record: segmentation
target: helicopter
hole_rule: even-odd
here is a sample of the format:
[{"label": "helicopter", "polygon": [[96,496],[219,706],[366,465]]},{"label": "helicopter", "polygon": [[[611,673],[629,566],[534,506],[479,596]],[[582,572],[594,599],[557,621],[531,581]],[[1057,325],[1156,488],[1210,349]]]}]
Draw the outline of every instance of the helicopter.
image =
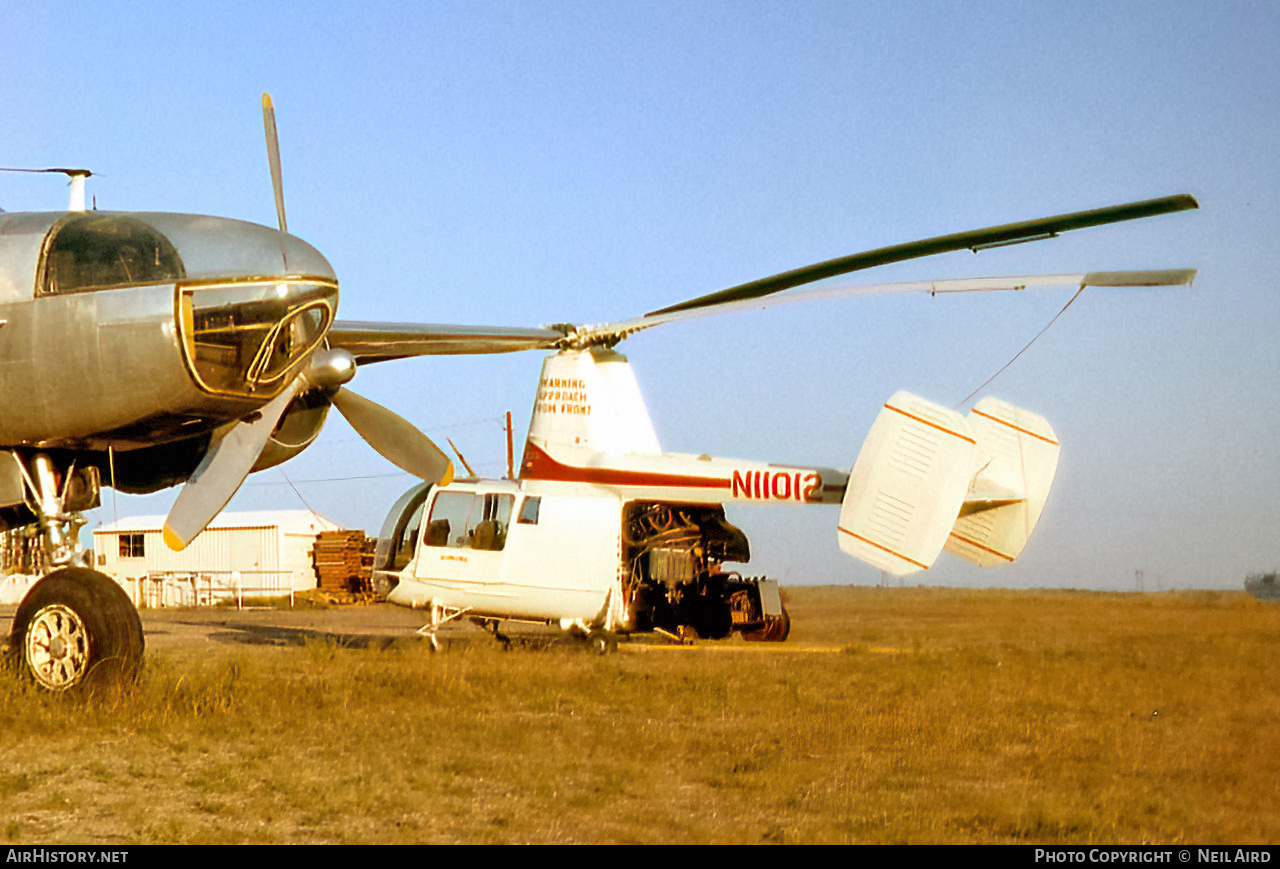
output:
[{"label": "helicopter", "polygon": [[[409,422],[346,387],[362,365],[417,356],[565,349],[574,344],[578,330],[564,325],[526,328],[338,321],[338,278],[322,253],[288,231],[274,109],[266,94],[261,103],[278,226],[203,215],[85,210],[86,169],[41,169],[70,177],[71,198],[66,211],[0,214],[0,387],[7,409],[0,421],[0,529],[23,529],[38,542],[40,576],[14,612],[7,655],[43,689],[56,692],[131,679],[142,662],[144,643],[140,618],[121,588],[92,566],[78,539],[84,512],[98,505],[103,485],[134,495],[182,486],[165,521],[165,542],[178,550],[190,543],[251,474],[285,462],[311,445],[334,407],[369,445],[399,468],[439,486],[451,482],[454,467],[449,457]],[[658,317],[683,316],[717,304],[758,299],[817,280],[880,265],[953,250],[985,248],[1053,237],[1061,232],[1196,208],[1194,197],[1179,195],[944,236],[837,258],[652,311]]]},{"label": "helicopter", "polygon": [[380,532],[371,575],[375,590],[391,603],[429,611],[431,620],[418,631],[438,650],[440,628],[464,616],[510,645],[500,626],[507,621],[556,625],[602,653],[615,649],[618,635],[653,632],[680,642],[740,635],[748,640],[782,642],[790,635],[790,620],[776,579],[744,577],[732,565],[750,561],[750,541],[726,516],[725,504],[838,505],[837,540],[843,552],[896,577],[927,570],[944,550],[983,567],[1011,563],[1022,553],[1043,512],[1058,464],[1060,442],[1051,425],[1039,415],[990,397],[978,401],[966,415],[901,390],[885,401],[850,470],[662,452],[629,359],[613,348],[626,335],[673,320],[836,295],[913,291],[934,294],[1019,290],[1054,284],[1119,287],[1190,285],[1196,273],[1190,269],[948,280],[844,287],[670,310],[629,321],[567,330],[566,346],[544,359],[518,474],[510,467],[507,479],[460,478],[447,485],[416,483],[392,507]]}]

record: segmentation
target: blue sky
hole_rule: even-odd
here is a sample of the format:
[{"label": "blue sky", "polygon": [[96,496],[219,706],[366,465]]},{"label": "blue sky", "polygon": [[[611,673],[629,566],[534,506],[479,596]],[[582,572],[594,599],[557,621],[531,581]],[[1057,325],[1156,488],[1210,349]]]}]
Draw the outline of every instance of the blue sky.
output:
[{"label": "blue sky", "polygon": [[[1246,573],[1280,567],[1280,389],[1280,300],[1275,289],[1280,229],[1280,6],[1252,3],[306,3],[158,3],[4,3],[0,17],[0,166],[85,165],[100,209],[202,212],[275,224],[258,99],[270,91],[278,111],[290,229],[326,253],[342,281],[342,318],[522,325],[613,320],[825,258],[929,236],[1175,193],[1195,194],[1201,210],[981,254],[955,253],[863,273],[867,281],[1195,266],[1200,274],[1191,290],[1087,290],[1054,327],[985,391],[1046,415],[1064,442],[1058,478],[1039,530],[1018,565],[982,571],[946,556],[922,580],[933,584],[1109,588],[1150,588],[1239,587]],[[900,387],[951,406],[1007,362],[1071,297],[1068,288],[1015,295],[856,298],[673,324],[626,342],[664,448],[744,458],[849,466],[882,401]],[[483,473],[503,472],[502,413],[511,410],[523,435],[541,359],[530,355],[423,359],[363,368],[352,387],[399,412],[441,441],[449,435]],[[335,417],[316,446],[283,468],[311,507],[372,534],[409,479],[388,466]],[[881,575],[838,552],[834,509],[732,509],[754,544],[750,571],[791,583],[879,583]],[[61,209],[66,190],[49,176],[0,176],[0,206],[9,211]],[[300,502],[278,469],[251,477],[231,509],[295,508]],[[105,501],[90,522],[168,509],[173,494]]]}]

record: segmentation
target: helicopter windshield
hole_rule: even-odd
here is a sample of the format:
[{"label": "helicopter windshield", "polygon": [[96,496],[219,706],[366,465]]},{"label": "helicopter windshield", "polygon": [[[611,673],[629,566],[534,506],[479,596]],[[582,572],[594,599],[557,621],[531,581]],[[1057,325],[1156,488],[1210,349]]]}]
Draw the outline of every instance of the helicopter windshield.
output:
[{"label": "helicopter windshield", "polygon": [[117,215],[107,216],[90,213],[67,217],[56,224],[46,239],[40,285],[42,294],[70,293],[102,288],[175,282],[185,276],[184,267],[175,247],[165,236],[143,221]]},{"label": "helicopter windshield", "polygon": [[423,482],[406,492],[393,506],[380,533],[374,563],[374,570],[401,570],[410,562],[416,550],[423,509],[428,495],[433,487],[433,483]]}]

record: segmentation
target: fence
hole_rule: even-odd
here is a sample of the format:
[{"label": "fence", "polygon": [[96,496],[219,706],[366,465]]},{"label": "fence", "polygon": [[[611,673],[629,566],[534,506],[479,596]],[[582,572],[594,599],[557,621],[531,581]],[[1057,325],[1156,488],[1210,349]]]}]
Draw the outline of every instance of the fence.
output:
[{"label": "fence", "polygon": [[252,571],[232,571],[166,572],[150,573],[143,577],[119,579],[120,583],[137,608],[207,606],[233,601],[242,609],[246,599],[288,596],[290,605],[294,605],[293,571],[256,570]]}]

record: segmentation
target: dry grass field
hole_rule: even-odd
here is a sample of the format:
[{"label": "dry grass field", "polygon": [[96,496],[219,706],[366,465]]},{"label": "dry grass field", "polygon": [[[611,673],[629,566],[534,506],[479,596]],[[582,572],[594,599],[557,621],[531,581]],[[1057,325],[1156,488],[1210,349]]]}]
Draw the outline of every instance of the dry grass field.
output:
[{"label": "dry grass field", "polygon": [[790,642],[770,647],[729,641],[676,649],[625,643],[620,654],[599,658],[564,643],[502,651],[477,631],[456,636],[445,653],[432,655],[410,633],[395,641],[356,642],[341,628],[347,612],[328,611],[326,630],[275,634],[222,627],[184,643],[173,640],[181,610],[146,616],[149,658],[141,682],[128,697],[44,697],[10,678],[0,679],[0,838],[10,843],[422,843],[561,842],[720,843],[1138,843],[1243,844],[1280,842],[1280,607],[1233,593],[1112,594],[1077,592],[815,587],[787,590],[795,625]]}]

